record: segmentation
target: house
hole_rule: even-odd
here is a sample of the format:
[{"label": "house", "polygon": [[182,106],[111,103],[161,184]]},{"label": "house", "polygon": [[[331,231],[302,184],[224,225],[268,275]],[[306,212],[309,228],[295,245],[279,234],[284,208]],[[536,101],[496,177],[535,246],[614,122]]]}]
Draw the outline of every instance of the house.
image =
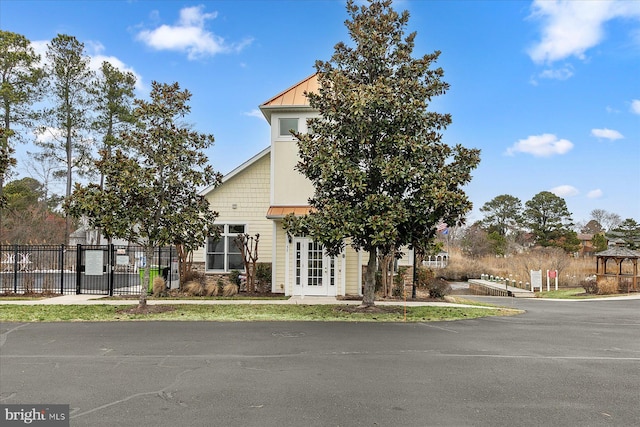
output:
[{"label": "house", "polygon": [[[313,75],[261,104],[260,109],[271,128],[270,145],[223,177],[221,185],[204,189],[201,193],[219,214],[217,221],[222,238],[216,239],[210,238],[202,249],[194,254],[194,262],[200,263],[207,274],[223,274],[235,269],[243,270],[242,257],[233,240],[238,233],[259,234],[258,261],[272,264],[272,292],[288,295],[316,296],[362,295],[363,267],[368,261],[368,254],[354,251],[349,245],[339,256],[330,257],[323,250],[322,245],[305,236],[291,236],[283,229],[282,220],[287,214],[304,215],[309,211],[308,199],[313,195],[313,187],[310,181],[295,169],[299,157],[295,138],[291,134],[291,130],[307,132],[307,119],[319,114],[310,107],[304,92],[318,91],[317,75]],[[412,259],[410,253],[405,259]]]},{"label": "house", "polygon": [[593,256],[595,253],[595,249],[592,241],[595,234],[587,233],[577,233],[577,237],[580,241],[580,248],[578,252],[579,256],[585,257],[588,256]]}]

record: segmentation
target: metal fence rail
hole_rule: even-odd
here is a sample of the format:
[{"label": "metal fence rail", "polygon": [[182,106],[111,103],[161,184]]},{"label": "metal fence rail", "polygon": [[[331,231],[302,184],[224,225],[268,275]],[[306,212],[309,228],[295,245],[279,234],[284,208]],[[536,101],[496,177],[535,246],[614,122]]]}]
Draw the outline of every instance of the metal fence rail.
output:
[{"label": "metal fence rail", "polygon": [[146,260],[144,248],[140,246],[128,246],[106,245],[94,246],[82,245],[72,246],[58,245],[0,245],[0,292],[17,294],[40,293],[118,295],[139,295],[142,290],[142,280],[145,268],[150,268],[150,282],[157,276],[161,275],[169,286],[178,283],[178,261],[176,249],[172,247],[155,248],[153,260]]}]

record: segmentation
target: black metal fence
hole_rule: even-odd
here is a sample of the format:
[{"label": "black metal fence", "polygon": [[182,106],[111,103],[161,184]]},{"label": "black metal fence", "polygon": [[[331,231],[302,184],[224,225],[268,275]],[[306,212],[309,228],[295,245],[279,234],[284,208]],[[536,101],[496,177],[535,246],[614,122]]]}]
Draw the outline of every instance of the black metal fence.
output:
[{"label": "black metal fence", "polygon": [[178,287],[178,259],[175,247],[167,247],[155,248],[152,261],[146,259],[144,248],[139,246],[102,245],[98,246],[80,245],[75,246],[27,245],[0,245],[0,292],[17,294],[46,292],[64,294],[133,295],[139,295],[142,290],[143,275],[146,268],[150,269],[150,287],[154,277],[161,275],[165,280],[168,287]]}]

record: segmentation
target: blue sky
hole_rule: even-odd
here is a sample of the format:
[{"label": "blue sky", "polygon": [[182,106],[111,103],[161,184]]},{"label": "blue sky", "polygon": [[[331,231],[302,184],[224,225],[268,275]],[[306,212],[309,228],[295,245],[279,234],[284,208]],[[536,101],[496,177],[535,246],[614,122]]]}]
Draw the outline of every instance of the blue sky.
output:
[{"label": "blue sky", "polygon": [[[410,11],[409,31],[417,31],[415,56],[442,50],[439,62],[452,89],[431,104],[434,110],[451,113],[454,121],[445,133],[445,142],[481,149],[481,162],[466,190],[475,207],[468,219],[470,223],[483,217],[478,208],[498,195],[509,194],[520,198],[523,204],[540,191],[551,191],[565,199],[575,221],[588,220],[592,209],[601,209],[640,221],[640,2],[628,0],[596,1],[509,1],[405,0],[394,2],[394,9]],[[250,1],[52,1],[2,0],[0,7],[0,29],[25,35],[41,53],[56,34],[69,34],[82,41],[97,67],[103,59],[138,75],[138,97],[147,97],[151,82],[178,83],[193,93],[189,121],[197,130],[215,135],[216,145],[207,153],[213,167],[225,174],[270,144],[268,124],[258,110],[258,105],[313,73],[316,59],[329,60],[337,41],[349,42],[344,22],[347,17],[344,1]]]}]

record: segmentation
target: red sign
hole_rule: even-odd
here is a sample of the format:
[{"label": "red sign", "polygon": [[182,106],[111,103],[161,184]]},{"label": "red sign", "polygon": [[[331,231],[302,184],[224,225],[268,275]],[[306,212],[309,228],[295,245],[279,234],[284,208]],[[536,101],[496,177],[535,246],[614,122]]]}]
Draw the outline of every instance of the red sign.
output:
[{"label": "red sign", "polygon": [[556,278],[557,274],[557,271],[555,270],[552,270],[548,271],[548,277],[551,278]]}]

